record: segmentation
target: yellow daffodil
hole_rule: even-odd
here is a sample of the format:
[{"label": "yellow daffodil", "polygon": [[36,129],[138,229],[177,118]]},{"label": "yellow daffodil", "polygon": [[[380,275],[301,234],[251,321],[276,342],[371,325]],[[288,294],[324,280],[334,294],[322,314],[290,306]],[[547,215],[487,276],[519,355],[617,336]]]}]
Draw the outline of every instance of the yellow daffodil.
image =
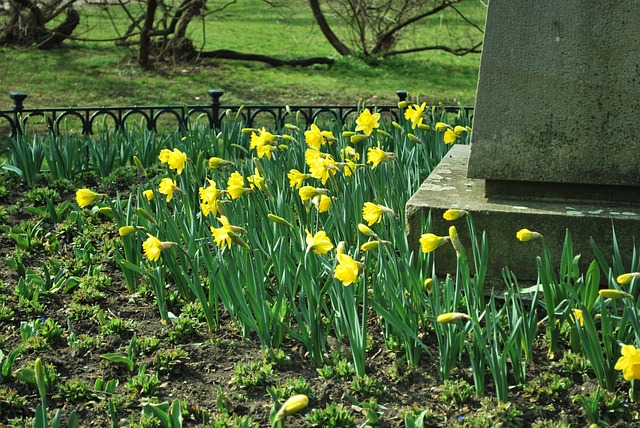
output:
[{"label": "yellow daffodil", "polygon": [[627,273],[620,275],[617,277],[617,281],[619,284],[626,285],[630,284],[634,279],[640,279],[640,272],[634,272],[632,273]]},{"label": "yellow daffodil", "polygon": [[157,261],[159,258],[162,250],[169,248],[177,243],[171,242],[163,242],[149,233],[148,238],[144,241],[142,245],[144,253],[148,260],[153,261]]},{"label": "yellow daffodil", "polygon": [[290,187],[295,187],[296,189],[300,189],[305,179],[309,178],[311,174],[306,174],[301,172],[296,169],[291,169],[287,175],[290,181]]},{"label": "yellow daffodil", "polygon": [[437,318],[437,322],[442,323],[449,323],[454,322],[460,320],[467,319],[470,317],[467,314],[458,312],[448,312],[450,313],[445,313],[438,316]]},{"label": "yellow daffodil", "polygon": [[95,201],[103,199],[106,195],[94,192],[89,189],[84,188],[76,190],[76,201],[80,207],[85,207],[89,205]]},{"label": "yellow daffodil", "polygon": [[163,178],[159,185],[159,193],[166,195],[166,202],[170,202],[173,197],[175,191],[180,191],[174,179],[168,178]]},{"label": "yellow daffodil", "polygon": [[405,110],[405,120],[411,120],[412,124],[412,129],[421,124],[424,118],[423,114],[426,106],[426,102],[423,102],[420,106],[416,105],[410,106]]},{"label": "yellow daffodil", "polygon": [[304,186],[299,189],[299,194],[303,202],[310,200],[314,197],[320,195],[327,194],[329,189],[317,188],[310,186]]},{"label": "yellow daffodil", "polygon": [[250,184],[251,188],[256,188],[265,192],[267,191],[264,177],[261,176],[259,171],[257,167],[254,170],[254,174],[248,177],[247,176],[247,180]]},{"label": "yellow daffodil", "polygon": [[155,194],[154,194],[153,190],[148,189],[148,190],[143,191],[143,195],[147,198],[148,201],[150,201],[154,198]]},{"label": "yellow daffodil", "polygon": [[227,192],[231,197],[232,199],[236,199],[240,197],[246,193],[248,193],[252,190],[249,188],[245,188],[244,178],[239,172],[235,171],[229,176],[227,183]]},{"label": "yellow daffodil", "polygon": [[279,137],[268,132],[264,127],[257,131],[259,133],[251,132],[250,149],[256,149],[259,159],[266,155],[268,159],[271,159],[271,154],[275,147],[272,143],[276,142]]},{"label": "yellow daffodil", "polygon": [[187,158],[186,154],[178,149],[174,147],[173,151],[166,149],[161,150],[159,158],[162,163],[167,163],[170,168],[176,170],[177,174],[181,174],[186,164]]},{"label": "yellow daffodil", "polygon": [[327,212],[330,208],[332,204],[332,200],[329,196],[325,195],[319,195],[312,198],[312,203],[320,213],[322,213]]},{"label": "yellow daffodil", "polygon": [[312,251],[318,254],[326,254],[334,247],[329,238],[324,231],[318,231],[315,235],[311,235],[311,233],[307,230],[305,230],[306,236],[306,243],[307,245],[306,252]]},{"label": "yellow daffodil", "polygon": [[311,177],[315,178],[320,179],[323,185],[326,184],[329,177],[335,175],[336,171],[340,170],[337,163],[333,159],[330,155],[318,158],[310,167],[309,170]]},{"label": "yellow daffodil", "polygon": [[316,150],[320,150],[321,146],[325,143],[324,137],[319,127],[315,124],[311,124],[310,129],[304,133],[305,141],[309,147]]},{"label": "yellow daffodil", "polygon": [[218,228],[210,227],[211,232],[214,238],[216,245],[223,248],[226,246],[230,247],[232,242],[234,242],[248,249],[248,246],[235,232],[246,232],[246,230],[238,226],[234,226],[230,224],[226,216],[222,215],[216,219],[221,223],[222,226]]},{"label": "yellow daffodil", "polygon": [[522,242],[526,242],[529,241],[533,239],[541,238],[542,236],[541,234],[537,232],[533,232],[525,228],[518,231],[516,234],[517,239]]},{"label": "yellow daffodil", "polygon": [[211,157],[208,161],[208,166],[213,169],[221,168],[225,166],[229,166],[235,164],[231,161],[230,161],[217,157]]},{"label": "yellow daffodil", "polygon": [[329,155],[320,151],[313,149],[310,148],[305,151],[305,160],[306,164],[310,167],[312,166],[318,161]]},{"label": "yellow daffodil", "polygon": [[457,140],[457,136],[455,132],[453,130],[449,129],[448,128],[445,132],[444,137],[443,136],[445,144],[452,144]]},{"label": "yellow daffodil", "polygon": [[320,132],[324,138],[326,143],[330,144],[334,144],[332,143],[338,140],[337,139],[333,134],[332,131],[324,130]]},{"label": "yellow daffodil", "polygon": [[376,204],[371,202],[366,202],[363,207],[363,218],[368,224],[370,226],[381,221],[383,214],[388,213],[393,215],[395,214],[393,210],[385,206]]},{"label": "yellow daffodil", "polygon": [[391,152],[387,152],[381,149],[379,140],[376,148],[371,148],[373,147],[368,148],[367,157],[367,163],[372,163],[372,169],[375,169],[381,162],[386,161],[391,161],[395,159],[395,154]]},{"label": "yellow daffodil", "polygon": [[345,176],[351,176],[354,172],[356,168],[356,163],[350,160],[346,160],[346,161],[339,164],[340,169],[344,172]]},{"label": "yellow daffodil", "polygon": [[468,213],[467,211],[458,209],[449,209],[444,212],[443,217],[445,220],[449,221],[453,221],[463,217],[467,215]]},{"label": "yellow daffodil", "polygon": [[422,252],[427,253],[432,252],[445,243],[451,238],[447,237],[438,236],[432,233],[427,233],[421,235],[420,241]]},{"label": "yellow daffodil", "polygon": [[380,113],[371,113],[367,107],[358,117],[356,120],[356,126],[355,131],[362,131],[366,135],[370,135],[374,129],[379,127]]},{"label": "yellow daffodil", "polygon": [[123,237],[129,236],[130,235],[135,232],[135,227],[133,226],[121,226],[118,231],[120,236]]},{"label": "yellow daffodil", "polygon": [[346,254],[342,253],[343,254],[337,254],[338,263],[334,271],[334,277],[341,281],[344,286],[348,286],[356,281],[360,270],[361,264],[355,261],[353,258]]},{"label": "yellow daffodil", "polygon": [[621,351],[621,356],[616,363],[614,370],[622,370],[625,380],[629,381],[633,379],[638,380],[640,379],[640,349],[636,349],[634,345],[623,345]]},{"label": "yellow daffodil", "polygon": [[341,149],[340,153],[343,160],[347,160],[356,161],[360,159],[360,155],[354,148],[350,146],[346,146],[345,148]]},{"label": "yellow daffodil", "polygon": [[199,190],[200,204],[203,215],[206,216],[210,213],[216,216],[219,208],[219,198],[223,192],[217,188],[216,182],[208,178],[209,186],[205,188],[200,186]]},{"label": "yellow daffodil", "polygon": [[584,326],[584,322],[583,311],[579,309],[573,309],[573,313],[571,317],[574,323],[578,323],[582,328]]}]

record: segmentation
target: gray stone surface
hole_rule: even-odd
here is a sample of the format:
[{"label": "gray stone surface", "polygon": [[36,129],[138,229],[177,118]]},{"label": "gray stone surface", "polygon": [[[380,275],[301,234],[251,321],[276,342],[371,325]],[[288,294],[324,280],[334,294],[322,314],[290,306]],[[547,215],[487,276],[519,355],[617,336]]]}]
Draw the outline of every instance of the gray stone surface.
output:
[{"label": "gray stone surface", "polygon": [[[494,180],[553,183],[569,183],[640,187],[640,52],[640,3],[636,0],[491,0],[488,13],[475,112],[471,155],[468,173],[470,177]],[[616,198],[623,200],[627,190],[621,190]],[[557,192],[560,197],[571,195],[570,188],[567,193]]]},{"label": "gray stone surface", "polygon": [[[533,282],[537,279],[536,256],[542,256],[542,241],[519,242],[516,237],[516,231],[526,228],[543,234],[550,250],[557,269],[560,265],[561,251],[567,227],[571,231],[576,254],[581,253],[581,265],[583,274],[593,258],[590,241],[591,236],[607,258],[611,261],[612,249],[612,223],[615,228],[625,266],[629,268],[634,236],[640,232],[640,205],[576,201],[518,200],[485,197],[485,180],[466,178],[469,159],[469,146],[458,145],[453,147],[420,188],[407,203],[406,210],[409,242],[415,252],[420,251],[419,236],[428,231],[421,228],[423,223],[431,211],[433,221],[432,232],[438,235],[447,235],[449,226],[454,224],[470,256],[471,250],[468,229],[464,220],[446,221],[441,216],[449,207],[470,210],[476,231],[480,235],[485,230],[488,241],[489,259],[487,278],[490,284],[502,283],[502,268],[507,267],[515,273],[520,282]],[[436,270],[439,275],[455,274],[456,257],[451,245],[445,245],[434,252]]]}]

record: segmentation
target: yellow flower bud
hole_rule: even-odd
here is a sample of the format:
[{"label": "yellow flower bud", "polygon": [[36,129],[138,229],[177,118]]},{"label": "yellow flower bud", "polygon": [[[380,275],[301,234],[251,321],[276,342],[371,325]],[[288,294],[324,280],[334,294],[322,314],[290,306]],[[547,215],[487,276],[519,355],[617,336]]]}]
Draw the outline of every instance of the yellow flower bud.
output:
[{"label": "yellow flower bud", "polygon": [[370,251],[374,250],[378,248],[380,244],[380,242],[379,240],[375,240],[373,241],[369,241],[365,243],[361,246],[361,250],[367,252],[365,251]]},{"label": "yellow flower bud", "polygon": [[288,150],[289,146],[284,144],[280,144],[277,146],[279,150],[284,151]]},{"label": "yellow flower bud", "polygon": [[357,134],[356,135],[352,135],[350,138],[350,142],[356,144],[371,138],[371,135]]},{"label": "yellow flower bud", "polygon": [[435,130],[438,132],[444,132],[450,126],[442,122],[437,122],[435,125]]},{"label": "yellow flower bud", "polygon": [[394,121],[392,121],[392,125],[396,128],[402,130],[404,129],[400,124]]},{"label": "yellow flower bud", "polygon": [[350,138],[351,136],[355,135],[355,132],[347,131],[343,131],[342,133],[342,137],[346,138]]},{"label": "yellow flower bud", "polygon": [[598,294],[604,298],[617,299],[628,298],[632,298],[634,297],[630,294],[619,290],[613,289],[601,289]]},{"label": "yellow flower bud", "polygon": [[431,129],[431,127],[429,125],[420,123],[417,127],[421,130],[426,131],[432,130]]},{"label": "yellow flower bud", "polygon": [[452,221],[465,216],[469,213],[465,210],[453,209],[449,209],[443,213],[443,218],[448,221]]},{"label": "yellow flower bud", "polygon": [[208,161],[208,166],[213,169],[220,168],[226,166],[233,165],[233,162],[217,157],[211,157]]},{"label": "yellow flower bud", "polygon": [[453,130],[454,133],[459,136],[460,135],[464,132],[466,132],[466,128],[458,125],[459,126],[455,126]]},{"label": "yellow flower bud", "polygon": [[456,312],[448,312],[450,313],[445,313],[438,316],[437,318],[437,322],[442,323],[450,323],[459,320],[465,319],[469,319],[469,316],[467,314]]},{"label": "yellow flower bud", "polygon": [[378,235],[371,229],[366,225],[361,223],[360,222],[357,226],[359,231],[363,234],[369,237],[374,237],[372,238],[378,239]]},{"label": "yellow flower bud", "polygon": [[146,170],[145,169],[140,160],[137,156],[134,155],[133,157],[133,161],[138,170],[143,176],[147,176]]},{"label": "yellow flower bud", "polygon": [[244,134],[249,135],[251,135],[251,133],[256,132],[256,133],[260,131],[259,130],[255,128],[242,128],[241,132]]},{"label": "yellow flower bud", "polygon": [[626,273],[618,276],[616,281],[620,284],[626,285],[631,283],[634,279],[639,279],[640,277],[640,272],[636,272],[632,273]]},{"label": "yellow flower bud", "polygon": [[151,216],[151,214],[142,208],[138,208],[137,211],[138,215],[139,215],[145,219],[154,223],[156,223],[155,219]]},{"label": "yellow flower bud", "polygon": [[410,104],[406,101],[400,101],[398,104],[398,108],[401,109],[407,108],[406,107]]},{"label": "yellow flower bud", "polygon": [[298,394],[291,397],[287,400],[285,402],[277,413],[275,417],[275,421],[279,421],[288,416],[298,412],[304,409],[308,406],[308,397],[302,394]]},{"label": "yellow flower bud", "polygon": [[[300,128],[292,124],[284,124],[285,128],[297,131],[300,131]],[[284,138],[284,135],[283,136]]]},{"label": "yellow flower bud", "polygon": [[433,280],[432,278],[428,278],[424,280],[424,285],[427,292],[429,294],[431,293],[433,284]]},{"label": "yellow flower bud", "polygon": [[102,207],[98,209],[99,213],[107,217],[113,218],[113,210],[109,207]]},{"label": "yellow flower bud", "polygon": [[130,235],[135,232],[135,227],[133,226],[121,226],[118,231],[120,236],[123,237],[129,236]]},{"label": "yellow flower bud", "polygon": [[267,215],[268,219],[272,221],[277,224],[293,228],[292,224],[283,218],[270,213],[268,214]]},{"label": "yellow flower bud", "polygon": [[533,232],[525,228],[518,231],[516,235],[517,239],[521,241],[521,242],[525,242],[529,241],[533,239],[541,238],[542,236],[541,234],[537,232]]},{"label": "yellow flower bud", "polygon": [[377,129],[376,132],[381,135],[388,137],[391,137],[391,135],[385,131],[380,129]]},{"label": "yellow flower bud", "polygon": [[420,144],[424,143],[421,140],[413,134],[408,132],[407,137],[408,138],[413,141]]}]

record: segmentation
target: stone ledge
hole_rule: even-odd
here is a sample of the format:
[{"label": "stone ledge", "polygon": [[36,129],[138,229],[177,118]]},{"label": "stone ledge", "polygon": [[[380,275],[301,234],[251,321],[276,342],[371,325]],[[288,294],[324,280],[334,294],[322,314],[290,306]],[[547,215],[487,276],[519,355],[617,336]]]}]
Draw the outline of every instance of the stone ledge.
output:
[{"label": "stone ledge", "polygon": [[[467,174],[470,146],[455,145],[448,153],[406,204],[407,232],[411,249],[417,253],[420,249],[419,238],[427,230],[420,230],[431,209],[432,217],[432,232],[438,235],[447,235],[450,224],[455,224],[464,244],[470,253],[470,245],[466,223],[462,220],[448,222],[442,219],[443,212],[450,208],[467,209],[472,215],[476,233],[486,232],[489,250],[488,281],[502,283],[502,268],[508,266],[521,282],[533,282],[537,280],[536,257],[543,254],[541,241],[519,242],[515,235],[518,230],[525,228],[542,233],[552,254],[555,268],[559,267],[562,247],[567,227],[572,235],[575,254],[581,253],[581,272],[585,272],[588,265],[594,258],[590,242],[591,236],[610,263],[613,252],[612,229],[613,223],[625,267],[629,270],[633,245],[633,236],[640,238],[640,202],[634,205],[605,202],[600,203],[575,201],[511,200],[485,197],[485,180],[468,178]],[[439,248],[435,253],[436,272],[440,275],[455,272],[455,254],[450,245]]]}]

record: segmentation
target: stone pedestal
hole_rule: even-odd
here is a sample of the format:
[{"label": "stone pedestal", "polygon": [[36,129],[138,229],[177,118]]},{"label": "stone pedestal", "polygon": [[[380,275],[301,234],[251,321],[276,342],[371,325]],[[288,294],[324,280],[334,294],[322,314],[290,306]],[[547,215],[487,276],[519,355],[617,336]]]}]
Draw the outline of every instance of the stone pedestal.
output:
[{"label": "stone pedestal", "polygon": [[[440,216],[445,209],[457,207],[471,211],[478,231],[486,231],[489,241],[490,263],[488,276],[500,280],[500,268],[507,265],[523,280],[536,280],[535,256],[541,253],[540,242],[519,243],[514,236],[519,229],[526,228],[542,233],[559,263],[560,251],[567,227],[572,234],[576,251],[583,254],[583,264],[591,261],[589,240],[592,236],[607,257],[611,254],[612,222],[624,254],[631,258],[632,236],[640,238],[640,116],[640,39],[636,26],[640,19],[640,8],[635,0],[604,2],[600,0],[543,0],[532,2],[525,0],[492,0],[489,4],[470,147],[455,147],[407,204],[409,238],[417,250],[421,218],[432,210],[434,221],[433,233],[446,235],[448,226]],[[446,251],[437,250],[436,263],[446,271]]]},{"label": "stone pedestal", "polygon": [[[455,224],[470,257],[471,246],[465,220],[461,219],[454,222],[445,221],[441,215],[449,208],[464,209],[470,211],[478,236],[485,230],[488,242],[489,256],[487,279],[490,284],[502,284],[502,268],[507,267],[515,273],[519,281],[526,283],[535,282],[537,278],[536,257],[543,254],[541,241],[519,242],[516,237],[516,231],[526,228],[542,233],[559,268],[561,251],[567,227],[571,232],[575,254],[582,253],[580,265],[583,273],[594,258],[590,241],[591,236],[610,261],[612,253],[612,225],[614,225],[619,246],[629,268],[634,236],[640,238],[640,206],[613,202],[568,201],[538,199],[520,200],[486,197],[486,180],[467,178],[470,146],[454,146],[407,203],[406,207],[408,238],[416,253],[420,251],[419,238],[424,231],[421,226],[431,210],[433,227],[432,232],[441,235],[447,235],[449,226]],[[455,274],[456,256],[450,245],[445,245],[434,252],[437,273],[442,276],[448,273]]]}]

